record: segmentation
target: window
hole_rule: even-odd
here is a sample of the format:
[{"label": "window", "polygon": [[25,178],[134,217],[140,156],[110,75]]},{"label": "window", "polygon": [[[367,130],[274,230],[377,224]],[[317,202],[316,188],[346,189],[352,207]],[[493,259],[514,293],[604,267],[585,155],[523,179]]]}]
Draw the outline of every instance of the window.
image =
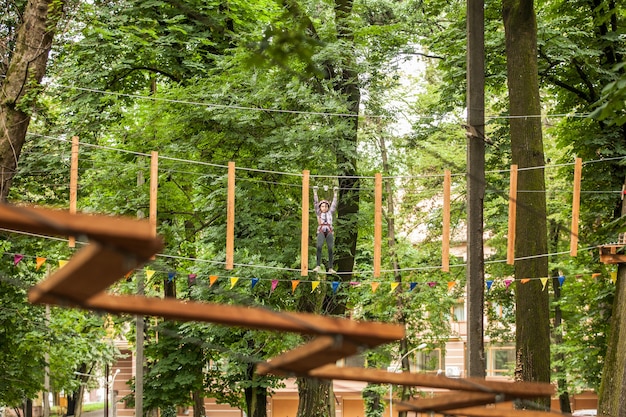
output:
[{"label": "window", "polygon": [[414,360],[411,364],[412,369],[416,372],[433,373],[438,373],[443,367],[444,360],[444,356],[441,349],[437,348],[430,351],[421,351],[417,352],[413,358]]},{"label": "window", "polygon": [[460,304],[455,304],[453,308],[453,316],[454,320],[458,322],[462,322],[466,321],[466,314],[465,305],[462,303],[458,303]]},{"label": "window", "polygon": [[486,372],[487,376],[509,376],[512,374],[515,364],[515,350],[513,346],[492,346],[488,348],[486,362]]}]

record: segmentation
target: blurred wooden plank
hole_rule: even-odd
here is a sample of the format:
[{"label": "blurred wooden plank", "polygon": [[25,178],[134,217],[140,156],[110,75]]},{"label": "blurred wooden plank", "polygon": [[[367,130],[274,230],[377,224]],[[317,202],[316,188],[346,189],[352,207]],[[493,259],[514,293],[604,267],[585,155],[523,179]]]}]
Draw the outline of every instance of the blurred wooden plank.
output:
[{"label": "blurred wooden plank", "polygon": [[570,232],[570,256],[574,257],[577,256],[577,252],[579,228],[579,222],[580,200],[581,188],[582,166],[582,158],[576,158],[575,163],[573,185],[572,216]]},{"label": "blurred wooden plank", "polygon": [[[76,214],[77,204],[78,171],[79,143],[79,138],[75,135],[72,139],[71,153],[70,174],[70,188],[69,211],[72,214]],[[69,236],[68,245],[74,249],[76,242],[74,236]]]},{"label": "blurred wooden plank", "polygon": [[91,243],[77,252],[66,265],[57,270],[47,279],[30,289],[29,294],[29,302],[34,303],[41,303],[67,305],[82,306],[92,297],[104,290],[131,270],[139,266],[138,259],[134,257],[129,258],[126,254],[112,247],[104,246],[97,243]]},{"label": "blurred wooden plank", "polygon": [[153,236],[148,222],[129,218],[97,215],[80,214],[72,214],[67,211],[42,208],[30,206],[14,206],[0,203],[0,227],[12,230],[46,235],[67,236],[73,235],[77,236],[86,235],[91,239],[99,242],[109,244],[123,250],[126,250],[141,257],[151,256],[163,247],[162,238]]},{"label": "blurred wooden plank", "polygon": [[341,367],[327,365],[322,367],[314,369],[307,373],[307,376],[332,379],[348,380],[409,386],[416,386],[447,389],[452,390],[480,392],[500,393],[522,398],[533,398],[550,396],[555,393],[555,388],[550,384],[545,383],[489,381],[478,378],[450,378],[443,376],[405,372],[399,373],[393,373],[378,369],[367,368]]},{"label": "blurred wooden plank", "polygon": [[334,335],[343,335],[351,342],[373,347],[385,343],[398,340],[404,337],[404,326],[395,324],[372,322],[359,322],[348,319],[316,315],[307,313],[279,312],[263,308],[244,307],[240,306],[195,302],[170,299],[150,298],[138,296],[113,296],[101,294],[89,300],[83,307],[115,313],[127,313],[131,314],[157,316],[175,320],[208,322],[226,325],[257,329],[294,332],[303,334]]},{"label": "blurred wooden plank", "polygon": [[[555,416],[554,412],[547,411],[525,410],[520,410],[505,408],[468,407],[468,408],[451,409],[440,412],[435,412],[436,415],[455,416],[459,417],[463,416],[470,417],[544,417]],[[560,413],[556,415],[561,415]]]},{"label": "blurred wooden plank", "polygon": [[309,170],[303,170],[302,185],[302,200],[301,205],[302,214],[301,225],[301,276],[308,276],[309,246],[308,248],[309,238],[309,194],[310,172]]},{"label": "blurred wooden plank", "polygon": [[399,411],[435,411],[433,412],[459,408],[471,407],[505,401],[504,397],[498,394],[492,393],[470,392],[451,392],[453,393],[438,394],[434,397],[430,398],[420,398],[399,402],[396,408]]},{"label": "blurred wooden plank", "polygon": [[324,336],[320,336],[307,343],[297,347],[278,356],[271,359],[267,362],[257,364],[256,373],[260,375],[274,374],[275,375],[288,375],[291,373],[299,374],[324,365],[335,362],[340,359],[356,354],[359,350],[359,346],[348,342],[342,337]]}]

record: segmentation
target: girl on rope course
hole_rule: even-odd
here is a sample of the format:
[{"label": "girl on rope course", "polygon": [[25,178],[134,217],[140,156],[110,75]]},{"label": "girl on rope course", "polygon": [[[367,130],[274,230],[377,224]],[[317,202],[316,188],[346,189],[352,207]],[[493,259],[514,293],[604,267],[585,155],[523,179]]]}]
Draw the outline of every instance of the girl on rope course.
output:
[{"label": "girl on rope course", "polygon": [[333,274],[337,273],[333,268],[333,251],[334,247],[333,234],[333,215],[336,211],[338,199],[338,187],[333,188],[334,194],[333,199],[330,203],[326,200],[319,201],[318,194],[318,186],[313,186],[314,202],[314,206],[317,217],[318,224],[317,231],[316,262],[316,267],[312,270],[319,273],[322,256],[322,249],[325,242],[327,246],[328,256],[328,265],[327,272]]}]

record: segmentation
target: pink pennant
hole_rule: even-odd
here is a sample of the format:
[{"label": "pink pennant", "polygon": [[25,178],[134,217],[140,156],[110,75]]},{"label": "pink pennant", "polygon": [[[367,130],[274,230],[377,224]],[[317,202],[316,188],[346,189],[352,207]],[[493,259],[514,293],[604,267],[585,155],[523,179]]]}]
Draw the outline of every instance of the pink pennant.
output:
[{"label": "pink pennant", "polygon": [[24,255],[19,254],[15,254],[14,257],[14,265],[17,265],[24,257]]},{"label": "pink pennant", "polygon": [[271,292],[272,292],[276,289],[279,282],[278,280],[272,280],[271,285]]},{"label": "pink pennant", "polygon": [[512,279],[506,279],[504,280],[505,286],[505,287],[507,290],[513,281]]}]

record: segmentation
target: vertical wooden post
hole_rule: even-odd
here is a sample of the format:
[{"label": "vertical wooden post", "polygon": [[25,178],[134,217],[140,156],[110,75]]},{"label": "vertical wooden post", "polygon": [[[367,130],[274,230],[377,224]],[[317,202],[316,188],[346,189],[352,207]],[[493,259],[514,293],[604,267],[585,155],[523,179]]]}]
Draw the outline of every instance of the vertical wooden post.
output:
[{"label": "vertical wooden post", "polygon": [[449,263],[450,241],[450,215],[451,193],[451,170],[444,170],[443,197],[443,210],[442,233],[442,271],[449,272]]},{"label": "vertical wooden post", "polygon": [[576,158],[575,163],[574,175],[573,190],[572,213],[570,252],[570,256],[574,257],[577,256],[578,236],[579,231],[578,229],[580,202],[581,185],[582,167],[582,158]]},{"label": "vertical wooden post", "polygon": [[[77,208],[77,194],[78,172],[79,141],[79,136],[72,136],[71,155],[70,180],[70,189],[69,212],[75,215]],[[70,236],[68,242],[69,247],[75,247],[76,241],[74,236]]]},{"label": "vertical wooden post", "polygon": [[153,235],[153,236],[157,236],[157,209],[158,179],[158,152],[152,150],[151,155],[150,182],[150,190],[149,213],[149,221]]},{"label": "vertical wooden post", "polygon": [[228,184],[227,197],[227,222],[226,245],[226,269],[231,271],[234,267],[234,228],[235,206],[235,163],[231,161],[228,164],[228,179],[227,186]]},{"label": "vertical wooden post", "polygon": [[375,195],[374,201],[375,205],[374,210],[374,245],[373,276],[376,278],[380,277],[381,269],[381,256],[382,248],[381,250],[382,232],[382,173],[375,173]]},{"label": "vertical wooden post", "polygon": [[302,215],[301,238],[301,276],[308,276],[308,253],[309,251],[308,247],[309,237],[309,188],[310,170],[303,170],[302,187]]},{"label": "vertical wooden post", "polygon": [[514,264],[515,252],[516,222],[517,185],[518,173],[518,165],[512,164],[510,170],[510,179],[509,202],[508,230],[507,235],[507,264],[512,265]]}]

